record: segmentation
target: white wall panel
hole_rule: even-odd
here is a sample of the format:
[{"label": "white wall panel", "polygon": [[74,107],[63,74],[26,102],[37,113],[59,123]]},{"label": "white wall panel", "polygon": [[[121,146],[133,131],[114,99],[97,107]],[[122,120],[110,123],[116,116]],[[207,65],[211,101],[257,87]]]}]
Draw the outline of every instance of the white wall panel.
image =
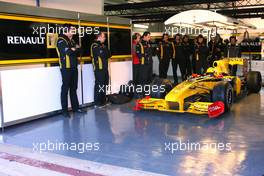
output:
[{"label": "white wall panel", "polygon": [[[84,104],[93,102],[94,100],[94,73],[92,64],[87,64],[83,65],[83,78],[84,82],[83,87],[84,85],[83,90]],[[80,85],[78,90],[80,93],[81,89],[81,88]],[[79,79],[81,77],[80,73],[79,75]],[[81,104],[81,99],[79,99],[79,100]],[[81,82],[82,81],[79,81],[79,85]]]},{"label": "white wall panel", "polygon": [[132,62],[130,61],[126,61],[122,62],[111,62],[110,67],[110,73],[111,85],[111,89],[112,93],[118,93],[120,89],[120,85],[125,84],[127,84],[129,80],[132,80]]},{"label": "white wall panel", "polygon": [[3,106],[3,114],[6,122],[8,122],[16,120],[49,112],[54,111],[61,109],[60,100],[60,92],[61,80],[60,71],[58,67],[53,67],[49,68],[42,68],[22,69],[1,71],[2,100]]},{"label": "white wall panel", "polygon": [[[4,121],[5,123],[23,119],[59,110],[61,109],[60,98],[61,84],[62,84],[60,71],[59,67],[41,67],[37,68],[28,68],[9,70],[0,70],[1,78],[2,101]],[[132,61],[126,61],[124,62],[113,62],[110,64],[111,84],[114,86],[111,93],[117,93],[121,84],[125,84],[132,79]],[[84,104],[91,103],[94,101],[94,73],[92,64],[86,64],[82,66],[83,80],[83,90]],[[82,102],[81,95],[81,70],[79,65],[78,89],[77,92],[80,105]],[[69,101],[69,108],[70,106],[70,99]]]}]

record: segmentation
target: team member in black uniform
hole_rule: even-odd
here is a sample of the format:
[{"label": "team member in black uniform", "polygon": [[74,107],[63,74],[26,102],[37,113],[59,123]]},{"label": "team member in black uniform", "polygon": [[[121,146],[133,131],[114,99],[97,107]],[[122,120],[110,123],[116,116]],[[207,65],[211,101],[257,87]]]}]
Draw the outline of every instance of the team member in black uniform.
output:
[{"label": "team member in black uniform", "polygon": [[209,65],[207,66],[212,66],[214,61],[221,59],[224,55],[224,47],[225,49],[222,39],[218,33],[214,38],[213,36],[211,40],[208,44],[210,52],[210,56],[208,57]]},{"label": "team member in black uniform", "polygon": [[186,62],[183,50],[181,35],[180,34],[176,34],[175,39],[175,44],[174,42],[175,47],[175,51],[173,51],[175,54],[172,60],[173,73],[174,81],[175,84],[178,84],[178,81],[177,68],[179,64],[181,75],[182,81],[185,80],[186,76]]},{"label": "team member in black uniform", "polygon": [[138,43],[139,43],[141,39],[141,35],[139,33],[135,33],[132,37],[132,50],[133,66],[133,81],[135,85],[139,85],[140,83],[140,65],[141,67],[140,61],[137,54],[136,53],[136,47]]},{"label": "team member in black uniform", "polygon": [[169,42],[169,38],[168,34],[163,34],[162,41],[163,42],[160,42],[158,49],[157,47],[158,52],[159,64],[159,77],[162,78],[167,78],[167,74],[171,58],[173,57],[173,53],[175,55],[173,48],[175,46],[171,43],[173,42]]},{"label": "team member in black uniform", "polygon": [[183,42],[182,42],[185,61],[186,61],[186,76],[190,76],[192,73],[192,67],[191,58],[190,60],[192,53],[193,47],[191,46],[189,42],[189,38],[188,35],[184,35],[183,38]]},{"label": "team member in black uniform", "polygon": [[70,117],[68,111],[68,91],[70,91],[70,94],[71,104],[73,112],[77,112],[80,113],[85,112],[80,109],[79,108],[79,104],[77,95],[76,90],[77,92],[78,78],[78,62],[77,55],[79,51],[79,47],[72,38],[75,28],[70,24],[65,24],[64,27],[65,31],[67,28],[67,32],[63,34],[58,38],[57,45],[57,53],[58,53],[61,72],[62,77],[61,96],[61,103],[63,114],[66,117]]},{"label": "team member in black uniform", "polygon": [[136,52],[140,61],[141,65],[140,70],[141,70],[140,77],[140,82],[143,86],[147,84],[150,84],[152,80],[152,76],[153,68],[152,63],[153,65],[152,54],[153,50],[150,44],[151,35],[150,32],[144,32],[142,37],[142,41],[137,44],[136,48]]},{"label": "team member in black uniform", "polygon": [[[241,50],[239,45],[237,45],[237,40],[235,36],[231,36],[229,40],[230,40],[230,42],[227,46],[225,54],[225,57],[230,58],[238,58],[236,57],[240,58],[241,56]],[[232,66],[234,67],[231,66],[229,67],[231,71],[231,73],[234,77],[236,75],[237,69],[237,65]]]},{"label": "team member in black uniform", "polygon": [[209,53],[208,47],[206,46],[204,38],[202,35],[199,35],[197,38],[195,46],[194,59],[193,59],[195,63],[195,69],[194,73],[199,74],[201,74],[207,70],[208,66],[208,60],[207,60]]},{"label": "team member in black uniform", "polygon": [[104,44],[106,37],[104,33],[100,33],[96,36],[96,40],[91,46],[91,53],[92,61],[94,68],[95,80],[94,95],[94,99],[95,107],[101,107],[105,106],[107,101],[106,99],[106,95],[107,87],[109,83],[108,63],[108,60],[111,56],[110,52],[106,46]]}]

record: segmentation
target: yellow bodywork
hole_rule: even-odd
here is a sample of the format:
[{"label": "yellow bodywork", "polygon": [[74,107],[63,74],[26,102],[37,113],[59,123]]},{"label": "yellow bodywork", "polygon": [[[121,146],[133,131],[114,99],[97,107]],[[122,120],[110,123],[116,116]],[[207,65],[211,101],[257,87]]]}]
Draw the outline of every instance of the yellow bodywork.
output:
[{"label": "yellow bodywork", "polygon": [[245,65],[245,59],[239,58],[233,58],[231,59],[225,59],[219,60],[214,62],[213,67],[209,68],[204,76],[200,76],[196,75],[195,77],[190,78],[174,87],[165,97],[164,99],[153,98],[147,97],[142,99],[138,101],[141,109],[151,109],[163,111],[185,113],[183,112],[187,112],[197,114],[207,114],[209,105],[213,104],[213,102],[202,102],[196,99],[197,100],[193,102],[186,100],[190,97],[197,95],[210,94],[213,89],[219,82],[230,81],[235,79],[233,89],[236,95],[239,95],[241,92],[241,79],[236,76],[230,76],[229,71],[229,65]]}]

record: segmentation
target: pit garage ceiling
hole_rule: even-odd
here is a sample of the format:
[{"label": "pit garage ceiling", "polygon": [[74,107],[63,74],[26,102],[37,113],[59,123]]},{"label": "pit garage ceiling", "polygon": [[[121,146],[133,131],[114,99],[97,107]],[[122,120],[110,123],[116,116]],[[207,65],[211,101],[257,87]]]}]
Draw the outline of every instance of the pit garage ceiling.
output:
[{"label": "pit garage ceiling", "polygon": [[122,17],[131,18],[134,24],[135,23],[163,22],[172,16],[183,11],[197,9],[202,9],[215,11],[221,14],[232,17],[237,18],[264,18],[264,0],[201,0],[146,0],[105,0],[104,13],[109,16],[118,16]]},{"label": "pit garage ceiling", "polygon": [[121,4],[132,3],[136,3],[149,2],[154,0],[104,0],[104,4],[106,5]]}]

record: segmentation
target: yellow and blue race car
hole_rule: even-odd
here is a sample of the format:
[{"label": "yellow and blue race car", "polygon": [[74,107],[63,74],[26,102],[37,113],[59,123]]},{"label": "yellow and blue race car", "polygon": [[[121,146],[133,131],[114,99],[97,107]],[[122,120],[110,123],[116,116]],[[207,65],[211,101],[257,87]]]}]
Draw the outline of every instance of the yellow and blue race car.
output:
[{"label": "yellow and blue race car", "polygon": [[[155,85],[160,88],[150,93],[150,96],[137,100],[135,109],[137,110],[146,109],[163,111],[183,113],[185,112],[197,114],[208,114],[210,118],[217,117],[225,112],[229,111],[235,99],[244,93],[258,93],[260,90],[262,85],[262,81],[260,72],[252,71],[248,68],[248,60],[241,58],[228,58],[220,60],[214,62],[212,67],[209,68],[204,75],[200,75],[194,74],[185,81],[173,87],[170,81],[165,79],[154,79],[152,85]],[[231,75],[233,67],[240,66],[241,75],[237,76],[235,75]]]}]

